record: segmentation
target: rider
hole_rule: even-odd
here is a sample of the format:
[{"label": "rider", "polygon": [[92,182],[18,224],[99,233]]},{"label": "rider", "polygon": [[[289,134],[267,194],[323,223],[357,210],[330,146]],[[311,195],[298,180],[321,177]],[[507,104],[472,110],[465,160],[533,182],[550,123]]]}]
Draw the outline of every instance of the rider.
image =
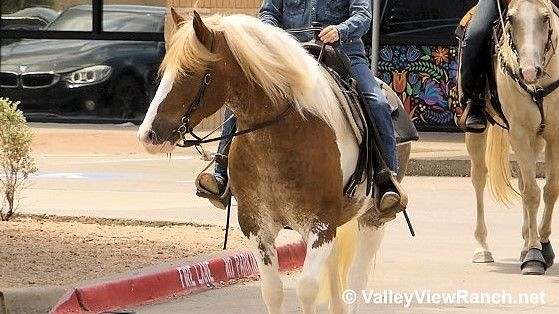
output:
[{"label": "rider", "polygon": [[[380,212],[395,213],[405,209],[407,198],[397,183],[394,177],[398,167],[395,134],[388,102],[369,68],[369,64],[361,37],[368,31],[372,17],[370,0],[304,0],[264,0],[259,13],[259,17],[263,22],[285,29],[290,29],[308,27],[317,22],[325,26],[318,36],[322,42],[330,44],[339,43],[342,49],[350,58],[352,74],[358,82],[358,87],[366,101],[369,115],[373,118],[380,137],[379,147],[386,153],[374,157],[381,158],[385,157],[385,163],[381,162],[375,169],[377,176],[375,181],[383,183],[378,185],[381,193],[380,206]],[[204,173],[199,176],[199,184],[209,191],[220,196],[224,191],[228,180],[226,163],[216,163],[215,174]],[[224,124],[223,135],[233,134],[235,130],[235,122],[233,117]],[[313,32],[295,34],[298,41],[305,42],[313,39]],[[219,146],[218,153],[227,155],[229,146],[227,141],[221,141]],[[226,119],[232,115],[231,111],[226,110]]]}]

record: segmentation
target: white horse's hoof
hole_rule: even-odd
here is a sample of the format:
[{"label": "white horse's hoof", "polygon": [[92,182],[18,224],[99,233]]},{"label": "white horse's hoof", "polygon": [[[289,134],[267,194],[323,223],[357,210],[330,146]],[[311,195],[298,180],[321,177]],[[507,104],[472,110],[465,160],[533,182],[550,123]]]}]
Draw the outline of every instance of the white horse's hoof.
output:
[{"label": "white horse's hoof", "polygon": [[490,263],[494,262],[491,252],[487,251],[479,251],[474,254],[473,261],[471,262],[476,263]]}]

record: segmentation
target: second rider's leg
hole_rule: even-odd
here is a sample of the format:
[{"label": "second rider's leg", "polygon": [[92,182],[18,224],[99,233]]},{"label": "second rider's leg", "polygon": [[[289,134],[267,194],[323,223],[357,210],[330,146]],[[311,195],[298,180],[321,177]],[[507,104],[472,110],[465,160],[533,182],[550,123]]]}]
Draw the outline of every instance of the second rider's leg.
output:
[{"label": "second rider's leg", "polygon": [[483,60],[485,54],[481,52],[489,39],[491,26],[497,15],[497,5],[496,0],[479,0],[476,11],[469,25],[462,43],[461,52],[460,71],[461,103],[465,106],[469,107],[465,122],[466,131],[471,132],[484,132],[487,123],[484,112],[485,98],[485,81],[483,68],[489,65],[487,60]]}]

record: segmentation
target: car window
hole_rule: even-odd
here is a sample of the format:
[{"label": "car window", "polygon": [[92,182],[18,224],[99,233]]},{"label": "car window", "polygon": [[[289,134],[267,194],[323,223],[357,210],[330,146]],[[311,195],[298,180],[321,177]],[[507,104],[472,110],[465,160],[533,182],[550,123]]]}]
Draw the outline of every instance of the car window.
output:
[{"label": "car window", "polygon": [[477,0],[424,0],[420,1],[400,0],[385,0],[381,7],[382,20],[381,33],[386,37],[409,36],[416,38],[425,37],[425,38],[452,39],[454,30],[462,16],[472,7],[477,3]]},{"label": "car window", "polygon": [[[158,32],[163,19],[162,15],[147,13],[128,12],[116,11],[104,11],[103,28],[104,31],[135,32]],[[49,30],[66,31],[90,31],[92,27],[91,14],[91,10],[71,9],[62,13],[48,28]]]}]

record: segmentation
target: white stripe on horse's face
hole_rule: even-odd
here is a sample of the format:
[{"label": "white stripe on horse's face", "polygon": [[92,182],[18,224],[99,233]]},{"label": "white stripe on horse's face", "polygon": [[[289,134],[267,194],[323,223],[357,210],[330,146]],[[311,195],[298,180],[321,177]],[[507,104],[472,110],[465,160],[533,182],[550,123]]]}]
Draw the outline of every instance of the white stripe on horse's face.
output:
[{"label": "white stripe on horse's face", "polygon": [[152,132],[152,126],[158,112],[159,107],[165,99],[172,88],[175,78],[175,73],[172,71],[166,70],[162,78],[156,93],[153,99],[150,104],[149,108],[143,121],[138,131],[138,139],[150,152],[154,146],[152,140],[150,136],[150,132]]}]

